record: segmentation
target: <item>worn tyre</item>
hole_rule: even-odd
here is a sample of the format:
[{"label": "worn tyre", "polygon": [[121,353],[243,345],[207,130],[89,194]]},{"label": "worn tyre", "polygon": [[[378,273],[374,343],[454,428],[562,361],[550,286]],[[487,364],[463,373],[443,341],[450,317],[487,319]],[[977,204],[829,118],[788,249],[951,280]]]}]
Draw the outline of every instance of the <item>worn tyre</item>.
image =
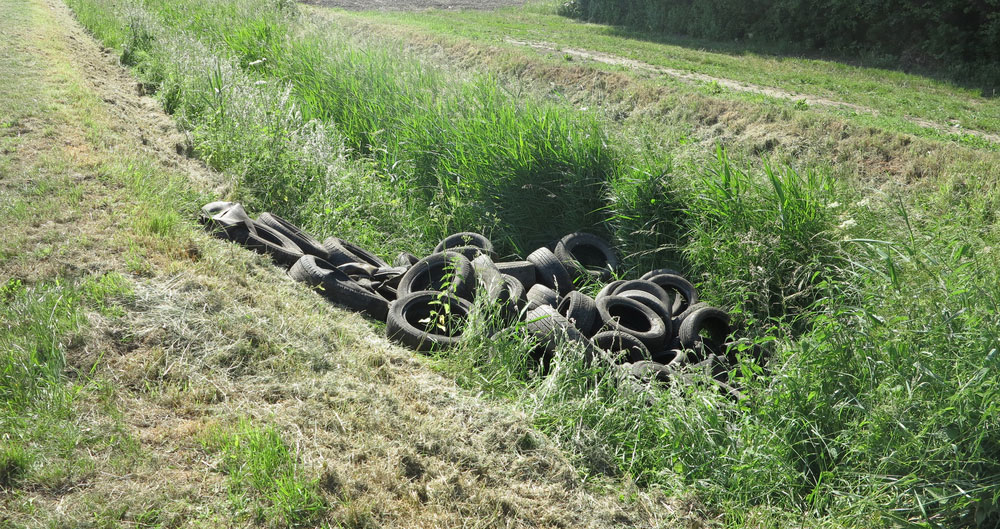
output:
[{"label": "worn tyre", "polygon": [[[237,203],[224,201],[216,201],[204,205],[200,210],[198,220],[200,224],[209,225],[213,217],[223,214],[231,208],[237,205]],[[250,220],[248,216],[246,220]]]},{"label": "worn tyre", "polygon": [[582,232],[577,232],[565,236],[555,245],[554,254],[567,270],[574,272],[579,276],[588,275],[596,279],[604,280],[610,277],[612,272],[618,267],[618,258],[608,242],[601,238],[591,234]]},{"label": "worn tyre", "polygon": [[323,248],[329,252],[331,247],[342,248],[355,257],[354,261],[368,264],[377,268],[390,266],[385,261],[373,253],[357,245],[343,239],[336,237],[330,237],[323,241]]},{"label": "worn tyre", "polygon": [[676,316],[698,301],[697,291],[692,284],[681,276],[672,274],[656,274],[645,279],[658,285],[673,296],[672,314]]},{"label": "worn tyre", "polygon": [[615,295],[636,300],[650,308],[660,317],[664,324],[665,328],[665,339],[664,343],[669,344],[675,335],[675,330],[670,312],[669,306],[664,304],[660,298],[646,291],[634,290],[624,290],[616,293]]},{"label": "worn tyre", "polygon": [[[570,321],[557,312],[555,308],[547,305],[543,305],[528,312],[526,316],[525,330],[538,341],[538,346],[535,351],[536,358],[545,360],[547,369],[547,360],[551,355],[560,341],[564,339],[569,341],[576,342],[592,347],[590,341],[581,333],[575,327]],[[588,349],[587,353],[588,357],[592,357],[593,352]]]},{"label": "worn tyre", "polygon": [[533,310],[541,306],[549,306],[555,308],[557,307],[560,299],[558,293],[542,284],[536,284],[527,291],[526,297],[529,311]]},{"label": "worn tyre", "polygon": [[471,300],[474,294],[475,276],[472,265],[469,260],[460,254],[449,251],[432,254],[422,259],[408,269],[401,279],[397,288],[398,293],[401,298],[411,293],[429,290],[449,293],[465,299]]},{"label": "worn tyre", "polygon": [[276,230],[255,221],[251,221],[252,228],[243,244],[248,248],[260,253],[270,256],[275,264],[288,268],[295,264],[304,254],[295,243]]},{"label": "worn tyre", "polygon": [[560,300],[557,306],[557,311],[571,321],[575,326],[584,336],[589,337],[593,336],[596,332],[599,321],[599,316],[595,301],[585,294],[578,291],[572,291]]},{"label": "worn tyre", "polygon": [[303,253],[326,259],[328,253],[323,247],[321,243],[312,236],[290,222],[278,216],[268,212],[259,214],[258,223],[265,225],[280,233],[297,245]]},{"label": "worn tyre", "polygon": [[625,283],[625,280],[615,280],[605,284],[595,297],[595,301],[608,296],[613,295],[615,290],[622,284]]},{"label": "worn tyre", "polygon": [[457,248],[470,246],[480,248],[484,254],[488,255],[492,258],[494,255],[494,248],[492,242],[484,235],[472,232],[461,232],[450,235],[441,241],[435,248],[435,254],[447,250],[452,250]]},{"label": "worn tyre", "polygon": [[679,340],[682,347],[698,352],[707,351],[705,352],[719,353],[731,331],[730,324],[730,316],[722,310],[712,307],[702,307],[686,317],[681,324],[678,334]]},{"label": "worn tyre", "polygon": [[615,363],[636,362],[650,359],[650,353],[644,344],[636,337],[628,333],[613,331],[604,331],[594,335],[591,340],[595,346],[607,352]]},{"label": "worn tyre", "polygon": [[304,255],[292,266],[288,273],[292,279],[302,282],[315,289],[321,294],[336,303],[353,310],[361,311],[381,321],[385,321],[388,310],[388,303],[386,299],[370,289],[365,288],[350,278],[331,264],[321,259],[311,255]]},{"label": "worn tyre", "polygon": [[651,270],[642,275],[639,279],[642,280],[647,280],[651,277],[658,275],[665,275],[663,274],[672,275],[683,276],[683,274],[675,269],[667,268],[661,268],[659,269]]},{"label": "worn tyre", "polygon": [[648,382],[654,379],[661,382],[668,382],[674,373],[672,369],[662,364],[656,362],[643,360],[632,364],[630,370],[631,374],[636,378],[644,382]]},{"label": "worn tyre", "polygon": [[436,291],[416,291],[401,297],[391,304],[386,321],[386,334],[392,340],[407,346],[415,350],[423,352],[453,347],[460,343],[467,318],[472,308],[468,300]]},{"label": "worn tyre", "polygon": [[413,254],[409,252],[402,252],[397,255],[392,264],[396,267],[405,267],[407,268],[418,262],[420,258]]},{"label": "worn tyre", "polygon": [[597,301],[597,306],[604,329],[629,333],[639,339],[651,351],[658,350],[664,345],[666,338],[666,327],[662,319],[650,308],[636,300],[619,296],[607,296]]},{"label": "worn tyre", "polygon": [[511,276],[517,279],[522,285],[525,291],[526,291],[536,284],[536,270],[534,264],[528,261],[514,261],[510,262],[500,262],[496,263],[499,270],[503,273]]},{"label": "worn tyre", "polygon": [[529,255],[526,260],[534,264],[536,271],[536,282],[556,291],[562,296],[575,289],[568,271],[549,249],[543,247],[536,250]]}]

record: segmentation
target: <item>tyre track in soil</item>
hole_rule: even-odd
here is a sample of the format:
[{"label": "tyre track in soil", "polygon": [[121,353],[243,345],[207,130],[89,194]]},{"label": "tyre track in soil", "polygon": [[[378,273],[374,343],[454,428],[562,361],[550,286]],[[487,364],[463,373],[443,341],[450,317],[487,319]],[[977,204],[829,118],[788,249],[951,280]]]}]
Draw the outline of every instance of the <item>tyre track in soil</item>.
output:
[{"label": "tyre track in soil", "polygon": [[[552,43],[527,41],[505,38],[506,43],[518,46],[529,47],[549,54],[563,54],[585,60],[616,66],[623,66],[630,69],[664,75],[693,84],[704,83],[715,83],[729,90],[757,94],[790,101],[802,101],[808,105],[847,110],[879,117],[882,113],[871,107],[783,90],[699,73],[652,65],[647,63],[603,52],[578,48],[558,46]],[[969,134],[1000,145],[1000,135],[978,130],[963,128],[956,122],[947,125],[911,116],[901,116],[902,119],[921,127],[931,129],[946,135],[956,135]]]}]

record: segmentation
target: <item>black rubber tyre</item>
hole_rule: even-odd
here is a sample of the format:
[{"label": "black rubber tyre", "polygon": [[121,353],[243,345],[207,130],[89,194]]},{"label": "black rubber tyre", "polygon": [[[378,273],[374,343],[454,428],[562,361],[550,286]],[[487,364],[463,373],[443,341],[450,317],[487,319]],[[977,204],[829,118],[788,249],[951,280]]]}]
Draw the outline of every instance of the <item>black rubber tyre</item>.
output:
[{"label": "black rubber tyre", "polygon": [[241,244],[245,244],[250,234],[254,228],[252,220],[245,211],[242,205],[237,203],[229,207],[210,217],[206,223],[206,229],[215,236],[224,240],[232,241]]},{"label": "black rubber tyre", "polygon": [[[711,306],[705,302],[698,302],[687,307],[684,311],[679,314],[674,316],[673,322],[675,333],[679,333],[679,330],[683,322],[689,315],[702,308],[709,307]],[[678,342],[678,347],[680,347],[679,340]]]},{"label": "black rubber tyre", "polygon": [[572,291],[562,298],[556,307],[558,312],[572,322],[575,326],[584,336],[589,337],[593,336],[596,332],[599,321],[599,315],[597,310],[595,301],[588,296],[578,291]]},{"label": "black rubber tyre", "polygon": [[422,291],[444,291],[462,298],[471,300],[474,294],[475,274],[472,266],[468,259],[457,253],[449,251],[428,255],[409,268],[400,281],[397,289],[400,299],[412,293]]},{"label": "black rubber tyre", "polygon": [[693,312],[684,319],[678,332],[678,336],[682,347],[698,352],[704,351],[714,353],[720,353],[723,345],[731,332],[730,323],[730,316],[722,310],[712,307],[703,307]]},{"label": "black rubber tyre", "polygon": [[693,285],[688,281],[679,275],[667,274],[658,274],[646,278],[646,280],[655,283],[665,290],[669,294],[673,295],[672,313],[676,316],[698,301],[698,295]]},{"label": "black rubber tyre", "polygon": [[328,253],[323,247],[321,243],[312,236],[288,221],[278,216],[268,212],[260,214],[257,222],[267,226],[283,235],[297,245],[303,253],[326,259]]},{"label": "black rubber tyre", "polygon": [[629,333],[638,338],[651,351],[659,350],[664,345],[666,338],[666,327],[662,319],[650,308],[636,300],[617,296],[606,296],[596,302],[604,329]]},{"label": "black rubber tyre", "polygon": [[255,221],[251,221],[252,228],[243,244],[248,248],[262,254],[269,255],[274,263],[287,269],[293,265],[304,255],[300,248],[292,241],[276,230]]},{"label": "black rubber tyre", "polygon": [[[466,320],[472,308],[471,303],[467,300],[435,291],[416,291],[401,297],[391,304],[386,321],[386,334],[392,340],[418,351],[429,351],[457,346],[461,339]],[[448,310],[442,310],[442,305],[448,305]],[[436,325],[431,325],[432,320]]]},{"label": "black rubber tyre", "polygon": [[352,255],[356,257],[353,261],[369,264],[377,268],[390,266],[385,261],[373,253],[350,242],[336,237],[330,237],[323,241],[323,248],[329,252],[331,246],[338,246],[344,249]]},{"label": "black rubber tyre", "polygon": [[378,270],[371,265],[355,262],[351,262],[340,265],[336,267],[355,280],[364,279],[374,280],[373,274]]},{"label": "black rubber tyre", "polygon": [[492,242],[482,234],[471,232],[461,232],[450,235],[441,241],[435,248],[435,253],[441,252],[447,249],[453,249],[471,246],[476,247],[481,249],[483,253],[493,257],[494,255],[494,248]]},{"label": "black rubber tyre", "polygon": [[611,295],[620,295],[625,291],[641,291],[646,292],[654,296],[667,310],[671,309],[673,300],[669,293],[657,284],[646,280],[627,280],[618,284],[608,292]]},{"label": "black rubber tyre", "polygon": [[449,248],[448,251],[452,251],[462,255],[471,261],[480,256],[492,257],[494,254],[482,248],[475,246],[461,246],[459,247]]},{"label": "black rubber tyre", "polygon": [[571,277],[565,267],[559,261],[551,251],[544,247],[536,250],[529,255],[526,260],[534,264],[536,271],[536,278],[537,282],[558,292],[563,296],[574,289]]},{"label": "black rubber tyre", "polygon": [[363,260],[348,250],[342,243],[340,239],[334,238],[328,238],[322,245],[327,254],[326,261],[336,266],[341,266],[353,263],[363,264],[367,266],[374,266],[369,263],[363,262]]},{"label": "black rubber tyre", "polygon": [[526,291],[536,284],[536,269],[533,263],[526,261],[514,261],[510,262],[499,262],[495,264],[501,272],[517,279],[522,285],[525,291]]},{"label": "black rubber tyre", "polygon": [[[213,217],[224,214],[224,213],[237,204],[238,203],[223,201],[215,201],[205,205],[200,209],[198,220],[201,224],[206,225],[210,223]],[[246,220],[250,220],[248,216]]]},{"label": "black rubber tyre", "polygon": [[598,293],[595,297],[595,301],[600,299],[609,295],[613,295],[618,286],[619,286],[625,282],[625,280],[615,280],[606,284]]},{"label": "black rubber tyre", "polygon": [[397,287],[403,276],[408,269],[408,267],[389,267],[387,268],[380,268],[372,273],[372,279],[384,285],[390,286],[394,288]]},{"label": "black rubber tyre", "polygon": [[513,302],[518,310],[519,311],[526,305],[526,293],[522,284],[515,277],[505,274],[500,274],[506,285],[509,299]]},{"label": "black rubber tyre", "polygon": [[644,344],[634,336],[628,333],[613,331],[604,331],[593,336],[591,340],[595,346],[607,352],[614,363],[637,362],[650,359],[650,355],[648,350]]},{"label": "black rubber tyre", "polygon": [[623,290],[616,293],[615,295],[636,300],[653,310],[661,319],[665,326],[665,343],[669,344],[675,336],[675,329],[668,305],[665,305],[660,298],[646,291],[636,290]]},{"label": "black rubber tyre", "polygon": [[589,340],[578,331],[570,321],[557,312],[555,308],[547,305],[543,305],[527,313],[525,328],[538,342],[538,346],[533,353],[536,358],[543,361],[544,372],[548,370],[548,361],[560,340],[564,339],[588,345],[587,362],[591,360],[593,355],[592,346]]},{"label": "black rubber tyre", "polygon": [[353,310],[361,311],[381,321],[385,321],[388,310],[388,303],[386,299],[373,291],[362,286],[350,278],[331,264],[321,259],[311,255],[304,255],[292,266],[288,273],[291,278],[305,283],[332,301]]},{"label": "black rubber tyre", "polygon": [[681,349],[665,349],[651,355],[651,360],[668,366],[669,367],[676,369],[688,363],[687,353]]},{"label": "black rubber tyre", "polygon": [[632,364],[630,370],[631,374],[636,378],[644,382],[648,382],[654,379],[663,382],[668,382],[674,373],[674,371],[668,367],[656,362],[643,360]]},{"label": "black rubber tyre", "polygon": [[533,310],[541,306],[549,306],[555,308],[557,307],[560,299],[558,293],[542,284],[536,284],[527,291],[526,297],[529,311]]},{"label": "black rubber tyre", "polygon": [[642,275],[639,279],[642,280],[649,280],[649,278],[658,275],[665,275],[663,274],[671,275],[684,276],[679,271],[669,268],[661,268],[659,269],[651,270]]},{"label": "black rubber tyre", "polygon": [[398,267],[409,267],[419,261],[419,257],[409,252],[402,252],[393,260],[393,266]]},{"label": "black rubber tyre", "polygon": [[484,289],[488,299],[492,301],[499,301],[502,291],[506,289],[506,284],[502,278],[502,274],[493,261],[488,255],[482,254],[471,261],[475,274],[478,285]]},{"label": "black rubber tyre", "polygon": [[589,275],[595,279],[606,280],[618,266],[618,258],[609,243],[601,238],[591,234],[582,232],[576,232],[565,236],[555,245],[554,254],[567,270],[575,272],[578,276]]}]

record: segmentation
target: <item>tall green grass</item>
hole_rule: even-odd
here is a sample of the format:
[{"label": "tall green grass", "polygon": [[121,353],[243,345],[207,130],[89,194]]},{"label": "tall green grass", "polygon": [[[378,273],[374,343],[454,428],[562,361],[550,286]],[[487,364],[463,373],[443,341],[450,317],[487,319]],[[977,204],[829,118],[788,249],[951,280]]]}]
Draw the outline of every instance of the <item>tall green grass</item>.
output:
[{"label": "tall green grass", "polygon": [[494,338],[489,325],[473,323],[468,346],[440,360],[461,384],[516,402],[590,471],[634,477],[640,484],[707,499],[732,527],[783,520],[802,525],[837,523],[865,526],[996,526],[1000,492],[996,376],[998,273],[991,263],[998,230],[970,220],[965,211],[985,212],[996,197],[989,191],[961,206],[942,194],[940,202],[857,190],[820,172],[731,159],[721,150],[713,162],[700,165],[671,165],[669,152],[640,153],[612,143],[598,119],[489,78],[438,69],[404,57],[401,50],[302,20],[292,5],[261,0],[112,2],[104,0],[69,0],[90,30],[117,48],[192,135],[197,154],[232,178],[236,196],[256,209],[276,211],[318,231],[355,238],[382,252],[426,249],[451,230],[486,230],[508,251],[527,251],[568,231],[587,228],[612,236],[635,269],[676,264],[695,280],[706,300],[733,310],[747,351],[763,347],[770,359],[745,358],[733,379],[749,398],[734,404],[703,384],[672,384],[660,392],[629,384],[616,370],[582,362],[578,351],[561,350],[548,377],[536,377],[520,334]]}]

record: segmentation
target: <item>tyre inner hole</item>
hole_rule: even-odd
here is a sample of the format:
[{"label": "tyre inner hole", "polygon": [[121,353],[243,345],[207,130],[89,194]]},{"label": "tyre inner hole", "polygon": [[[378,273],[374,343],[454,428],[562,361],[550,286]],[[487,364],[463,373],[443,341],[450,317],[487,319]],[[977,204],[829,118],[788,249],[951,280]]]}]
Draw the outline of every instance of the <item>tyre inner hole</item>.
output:
[{"label": "tyre inner hole", "polygon": [[405,311],[405,318],[410,325],[429,334],[453,337],[461,335],[465,324],[466,315],[457,304],[451,304],[446,311],[445,306],[448,302],[447,297],[439,302],[435,301],[424,303],[414,304]]},{"label": "tyre inner hole", "polygon": [[699,330],[699,334],[702,338],[703,342],[716,346],[723,344],[729,332],[729,326],[724,321],[714,318],[705,320]]},{"label": "tyre inner hole", "polygon": [[280,247],[283,246],[282,241],[269,229],[263,228],[257,225],[257,233],[258,237],[268,242]]},{"label": "tyre inner hole", "polygon": [[572,256],[585,267],[590,268],[603,268],[607,266],[607,260],[604,252],[594,245],[583,244],[573,248],[571,252]]},{"label": "tyre inner hole", "polygon": [[650,321],[642,311],[633,307],[622,304],[615,304],[608,307],[608,314],[622,327],[638,332],[648,332],[652,326]]}]

